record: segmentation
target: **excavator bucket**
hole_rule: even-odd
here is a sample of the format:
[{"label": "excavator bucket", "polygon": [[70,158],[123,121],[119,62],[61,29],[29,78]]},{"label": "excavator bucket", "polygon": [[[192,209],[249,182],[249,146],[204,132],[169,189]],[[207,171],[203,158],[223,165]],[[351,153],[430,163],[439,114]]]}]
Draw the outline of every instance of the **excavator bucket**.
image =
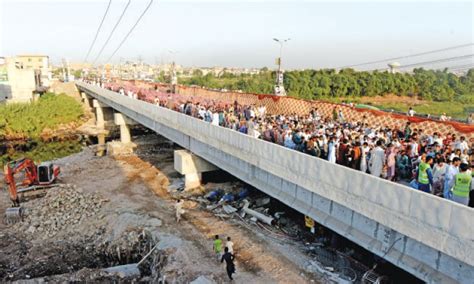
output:
[{"label": "excavator bucket", "polygon": [[23,211],[21,207],[12,207],[5,210],[5,220],[7,224],[9,224],[16,223],[21,221],[23,217]]}]

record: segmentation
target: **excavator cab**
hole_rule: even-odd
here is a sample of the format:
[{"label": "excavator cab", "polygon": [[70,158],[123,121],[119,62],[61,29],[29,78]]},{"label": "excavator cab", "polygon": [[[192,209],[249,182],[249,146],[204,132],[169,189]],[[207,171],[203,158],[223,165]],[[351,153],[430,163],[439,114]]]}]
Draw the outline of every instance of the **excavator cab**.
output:
[{"label": "excavator cab", "polygon": [[56,178],[59,174],[59,168],[58,166],[54,166],[52,162],[44,162],[37,166],[38,179],[38,183],[39,185],[52,184],[55,180]]}]

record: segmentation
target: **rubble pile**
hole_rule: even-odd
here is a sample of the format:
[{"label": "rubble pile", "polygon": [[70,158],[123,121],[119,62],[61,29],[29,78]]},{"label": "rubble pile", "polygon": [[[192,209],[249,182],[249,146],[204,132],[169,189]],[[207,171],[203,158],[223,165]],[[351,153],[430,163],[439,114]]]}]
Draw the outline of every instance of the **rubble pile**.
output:
[{"label": "rubble pile", "polygon": [[25,209],[26,216],[23,221],[17,224],[20,230],[32,235],[38,233],[47,237],[55,236],[60,231],[73,225],[80,224],[85,220],[90,218],[98,214],[103,202],[108,201],[97,194],[83,193],[82,190],[73,185],[59,185],[56,187],[48,189],[45,198],[37,199],[21,204]]},{"label": "rubble pile", "polygon": [[103,252],[103,256],[106,257],[109,266],[119,265],[136,262],[140,261],[143,256],[151,250],[154,245],[150,232],[136,228],[123,233],[120,238],[112,241],[104,240],[96,245],[95,249]]},{"label": "rubble pile", "polygon": [[81,236],[73,240],[49,241],[40,243],[28,241],[24,239],[18,240],[18,236],[11,234],[0,235],[0,273],[0,282],[24,279],[36,279],[40,282],[70,280],[74,279],[78,281],[91,280],[97,281],[104,280],[137,280],[144,277],[157,279],[161,276],[160,271],[166,260],[166,256],[161,250],[156,250],[139,266],[140,274],[130,276],[119,273],[106,273],[106,268],[134,263],[138,263],[143,257],[149,253],[157,241],[153,238],[149,232],[137,227],[127,231],[114,240],[110,240],[104,231],[98,231],[91,237]]}]

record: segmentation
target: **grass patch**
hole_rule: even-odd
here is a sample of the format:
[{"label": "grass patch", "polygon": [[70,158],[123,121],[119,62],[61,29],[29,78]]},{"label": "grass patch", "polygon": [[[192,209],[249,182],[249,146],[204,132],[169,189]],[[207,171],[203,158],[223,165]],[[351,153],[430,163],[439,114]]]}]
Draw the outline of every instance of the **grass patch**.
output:
[{"label": "grass patch", "polygon": [[83,113],[82,105],[73,98],[64,94],[57,95],[52,93],[48,93],[40,97],[39,101],[29,104],[16,104],[0,105],[0,136],[5,135],[21,135],[32,138],[37,138],[45,128],[55,129],[60,125],[76,121],[80,119]]},{"label": "grass patch", "polygon": [[443,113],[455,119],[466,120],[470,109],[474,109],[474,104],[466,104],[459,102],[446,102],[424,101],[420,102],[420,101],[413,105],[406,102],[402,102],[398,101],[396,102],[388,100],[386,101],[381,101],[371,102],[366,99],[356,98],[339,97],[337,98],[327,98],[321,100],[334,103],[351,102],[356,104],[359,103],[370,105],[378,108],[381,110],[390,111],[392,110],[406,113],[411,105],[418,114],[429,114],[432,116],[438,116]]},{"label": "grass patch", "polygon": [[19,141],[14,142],[15,144],[7,148],[6,152],[0,153],[0,167],[8,160],[15,160],[19,158],[26,157],[38,162],[51,160],[64,157],[82,151],[82,144],[77,139],[57,142],[43,142],[40,136],[42,132],[45,128],[56,129],[63,124],[79,121],[84,113],[81,104],[72,97],[62,94],[57,95],[52,93],[47,93],[34,103],[24,103],[0,105],[0,143],[3,143],[5,138],[12,137],[21,137]]},{"label": "grass patch", "polygon": [[[419,114],[429,114],[433,116],[438,116],[445,112],[447,116],[458,119],[462,120],[466,120],[468,114],[466,110],[467,105],[457,102],[429,102],[429,103],[418,105],[413,106],[413,109]],[[389,102],[385,103],[372,104],[380,109],[387,110],[392,110],[403,112],[407,112],[408,108],[406,104],[400,103],[392,103]]]},{"label": "grass patch", "polygon": [[36,145],[29,150],[25,151],[16,151],[2,155],[0,157],[0,166],[3,166],[6,161],[10,160],[14,160],[25,157],[29,158],[37,162],[47,161],[56,159],[68,156],[79,152],[82,150],[82,146],[80,142],[76,140],[70,140],[72,141],[50,142],[35,142]]}]

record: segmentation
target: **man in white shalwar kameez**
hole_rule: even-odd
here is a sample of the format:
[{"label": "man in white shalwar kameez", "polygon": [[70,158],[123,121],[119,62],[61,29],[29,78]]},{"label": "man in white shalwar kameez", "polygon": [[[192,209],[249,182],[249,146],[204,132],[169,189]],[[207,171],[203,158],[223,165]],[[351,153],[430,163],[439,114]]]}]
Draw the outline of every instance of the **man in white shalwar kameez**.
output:
[{"label": "man in white shalwar kameez", "polygon": [[331,163],[336,163],[336,148],[337,146],[334,135],[333,138],[332,136],[328,145],[328,161]]},{"label": "man in white shalwar kameez", "polygon": [[379,177],[381,176],[385,160],[385,152],[382,148],[381,146],[383,141],[379,140],[376,143],[376,147],[372,151],[369,163],[370,169],[370,173],[375,176]]}]

